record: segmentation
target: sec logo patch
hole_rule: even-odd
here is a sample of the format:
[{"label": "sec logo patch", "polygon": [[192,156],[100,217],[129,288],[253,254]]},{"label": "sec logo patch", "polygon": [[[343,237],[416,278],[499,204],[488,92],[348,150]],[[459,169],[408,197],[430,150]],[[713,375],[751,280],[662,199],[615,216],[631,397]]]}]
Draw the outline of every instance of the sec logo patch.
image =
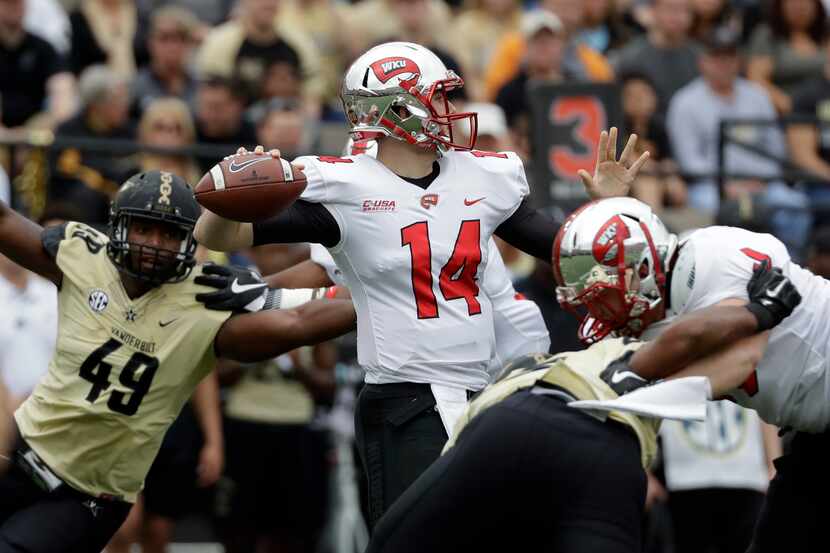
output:
[{"label": "sec logo patch", "polygon": [[99,313],[105,310],[108,305],[109,301],[108,295],[102,289],[96,288],[89,291],[88,302],[91,309],[95,312]]}]

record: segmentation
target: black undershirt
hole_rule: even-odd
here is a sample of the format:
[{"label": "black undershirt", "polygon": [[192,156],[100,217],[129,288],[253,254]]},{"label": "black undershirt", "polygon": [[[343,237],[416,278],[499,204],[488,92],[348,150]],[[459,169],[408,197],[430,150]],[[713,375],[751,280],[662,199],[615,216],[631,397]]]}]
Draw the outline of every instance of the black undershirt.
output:
[{"label": "black undershirt", "polygon": [[[272,243],[289,243],[304,242],[319,243],[327,247],[334,247],[340,240],[341,236],[339,226],[329,210],[321,204],[298,200],[278,216],[260,223],[253,223],[254,246]],[[495,230],[496,235],[515,247],[545,262],[550,264],[553,242],[560,226],[550,217],[532,208],[526,197],[514,213]],[[399,177],[425,190],[440,175],[440,165],[434,161],[432,171],[429,175],[418,178]]]}]

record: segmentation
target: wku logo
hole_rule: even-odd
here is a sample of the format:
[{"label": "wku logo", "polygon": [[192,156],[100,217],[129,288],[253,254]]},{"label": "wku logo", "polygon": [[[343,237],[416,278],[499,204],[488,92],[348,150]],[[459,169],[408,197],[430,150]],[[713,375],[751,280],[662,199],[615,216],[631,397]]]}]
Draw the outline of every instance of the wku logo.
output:
[{"label": "wku logo", "polygon": [[432,206],[437,206],[438,201],[439,197],[438,194],[427,194],[422,196],[420,200],[420,204],[423,208],[428,209]]},{"label": "wku logo", "polygon": [[370,65],[378,80],[382,83],[387,83],[393,76],[404,74],[420,75],[420,70],[416,63],[408,58],[396,57],[391,57],[378,60]]},{"label": "wku logo", "polygon": [[603,265],[612,266],[617,264],[618,258],[622,253],[620,247],[625,239],[629,238],[630,234],[627,227],[619,216],[614,216],[603,225],[598,232],[594,240],[592,251],[594,258]]}]

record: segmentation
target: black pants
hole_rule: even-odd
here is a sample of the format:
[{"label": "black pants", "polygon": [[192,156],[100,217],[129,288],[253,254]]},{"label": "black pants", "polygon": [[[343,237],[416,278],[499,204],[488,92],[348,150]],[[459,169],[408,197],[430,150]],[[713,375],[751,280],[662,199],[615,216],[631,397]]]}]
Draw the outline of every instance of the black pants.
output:
[{"label": "black pants", "polygon": [[753,532],[764,498],[764,494],[755,490],[720,488],[708,488],[673,492],[670,495],[668,505],[671,513],[676,553],[741,553],[745,551],[751,540]]},{"label": "black pants", "polygon": [[830,432],[811,434],[798,432],[793,439],[790,452],[775,460],[776,474],[770,484],[749,552],[754,553],[783,552],[793,553],[825,551],[827,528],[830,523],[830,472],[827,467],[830,456]]},{"label": "black pants", "polygon": [[456,446],[434,463],[395,503],[377,524],[367,553],[455,553],[465,551],[543,551],[547,553],[639,553],[646,480],[641,465],[638,439],[626,426],[613,422],[601,422],[586,414],[567,407],[562,399],[519,391],[475,418],[461,435]]},{"label": "black pants", "polygon": [[65,485],[52,492],[47,492],[38,487],[30,477],[14,463],[10,463],[10,467],[0,479],[0,553],[100,553],[126,518],[132,505],[121,501],[98,500],[74,490]]},{"label": "black pants", "polygon": [[366,384],[360,392],[355,413],[356,441],[368,482],[368,499],[369,527],[373,526],[394,501],[438,458],[448,438],[436,406],[429,384],[402,383],[378,385]]}]

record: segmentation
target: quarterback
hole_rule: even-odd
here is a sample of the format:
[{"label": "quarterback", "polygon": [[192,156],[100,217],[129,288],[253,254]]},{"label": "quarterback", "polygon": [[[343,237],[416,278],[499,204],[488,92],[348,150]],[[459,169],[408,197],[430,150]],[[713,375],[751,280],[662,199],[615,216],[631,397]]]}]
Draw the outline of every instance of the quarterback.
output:
[{"label": "quarterback", "polygon": [[[136,498],[165,433],[199,382],[213,369],[217,355],[245,361],[270,358],[301,345],[329,339],[352,329],[356,318],[350,301],[313,301],[299,307],[235,315],[228,311],[209,310],[197,301],[197,292],[207,296],[216,279],[195,266],[193,229],[200,210],[187,183],[171,173],[154,171],[134,175],[123,185],[112,204],[108,235],[74,222],[44,229],[22,217],[0,201],[0,251],[12,260],[54,282],[59,288],[59,334],[48,372],[14,415],[19,434],[7,474],[0,481],[0,551],[99,553],[123,521]],[[233,281],[232,288],[261,288],[267,285],[253,279]]]},{"label": "quarterback", "polygon": [[[206,211],[197,223],[196,238],[212,249],[226,251],[273,242],[317,242],[328,248],[349,287],[358,317],[358,359],[366,375],[355,413],[358,447],[368,476],[370,525],[396,498],[439,454],[449,434],[438,412],[448,405],[463,405],[468,395],[483,388],[489,381],[488,368],[495,346],[492,303],[488,295],[480,293],[479,280],[490,261],[488,243],[493,233],[547,263],[558,224],[530,207],[526,199],[529,190],[521,160],[514,153],[475,151],[476,113],[457,113],[445,94],[464,83],[429,50],[417,44],[396,42],[376,46],[358,58],[345,74],[341,96],[353,138],[378,140],[377,159],[367,155],[341,157],[317,156],[298,158],[309,183],[300,199],[280,215],[259,224],[236,223]],[[637,159],[628,170],[634,174],[645,159]],[[621,159],[626,159],[634,150],[626,148]]]},{"label": "quarterback", "polygon": [[[581,335],[590,342],[612,334],[652,338],[667,328],[675,317],[710,306],[746,303],[746,285],[757,265],[779,266],[804,299],[798,308],[769,334],[769,344],[759,343],[760,362],[740,386],[729,392],[731,400],[757,411],[762,419],[787,431],[795,430],[791,452],[775,461],[777,472],[770,486],[750,551],[812,551],[823,538],[827,517],[826,496],[830,489],[830,477],[823,463],[830,451],[830,349],[826,318],[830,307],[830,283],[792,262],[784,245],[773,236],[731,227],[715,226],[697,230],[681,239],[670,233],[647,205],[629,198],[613,198],[590,203],[573,213],[557,235],[554,250],[554,271],[559,285],[557,292],[561,304],[583,316]],[[674,368],[664,367],[647,378],[665,377]]]},{"label": "quarterback", "polygon": [[623,338],[603,340],[580,352],[522,357],[507,366],[501,378],[472,400],[445,452],[396,502],[378,524],[367,553],[396,553],[478,551],[577,551],[611,553],[636,553],[642,550],[641,534],[646,484],[644,470],[655,457],[659,419],[613,410],[604,418],[568,407],[573,400],[613,399],[647,384],[640,376],[667,365],[687,376],[709,376],[713,397],[738,384],[753,368],[757,360],[751,347],[739,346],[720,353],[720,349],[742,339],[755,340],[790,314],[800,299],[791,282],[779,272],[764,268],[757,270],[748,287],[750,307],[716,306],[681,318],[653,343]]}]

